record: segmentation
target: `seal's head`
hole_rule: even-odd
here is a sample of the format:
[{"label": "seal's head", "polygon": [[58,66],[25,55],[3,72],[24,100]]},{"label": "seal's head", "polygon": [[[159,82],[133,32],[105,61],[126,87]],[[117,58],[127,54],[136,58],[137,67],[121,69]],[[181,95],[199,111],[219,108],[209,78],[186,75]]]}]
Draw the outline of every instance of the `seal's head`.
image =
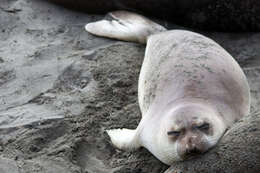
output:
[{"label": "seal's head", "polygon": [[226,128],[225,124],[220,115],[213,109],[207,105],[192,103],[194,104],[184,104],[177,106],[170,110],[163,116],[157,135],[157,144],[161,150],[158,152],[157,157],[163,162],[169,165],[176,161],[185,160],[197,155],[205,152],[217,144],[217,143],[224,133]]}]

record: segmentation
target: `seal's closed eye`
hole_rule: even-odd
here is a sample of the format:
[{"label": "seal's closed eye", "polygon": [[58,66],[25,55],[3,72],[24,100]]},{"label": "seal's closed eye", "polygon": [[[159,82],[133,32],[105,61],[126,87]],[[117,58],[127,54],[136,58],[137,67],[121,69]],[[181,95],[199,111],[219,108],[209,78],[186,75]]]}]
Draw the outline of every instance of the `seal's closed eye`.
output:
[{"label": "seal's closed eye", "polygon": [[208,130],[210,126],[209,127],[209,123],[205,123],[196,127],[200,130]]},{"label": "seal's closed eye", "polygon": [[176,136],[176,137],[180,135],[181,132],[179,131],[169,131],[166,133],[170,136]]}]

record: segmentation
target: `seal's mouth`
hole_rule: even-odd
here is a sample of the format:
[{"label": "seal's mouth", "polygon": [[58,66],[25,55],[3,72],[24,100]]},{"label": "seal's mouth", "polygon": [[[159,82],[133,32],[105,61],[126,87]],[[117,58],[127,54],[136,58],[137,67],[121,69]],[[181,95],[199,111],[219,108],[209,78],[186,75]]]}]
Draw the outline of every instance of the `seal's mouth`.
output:
[{"label": "seal's mouth", "polygon": [[188,151],[186,152],[183,157],[183,160],[189,160],[194,159],[194,158],[199,156],[205,152],[203,152],[197,149],[192,149],[194,150]]},{"label": "seal's mouth", "polygon": [[198,154],[188,154],[190,155],[185,155],[183,158],[183,160],[191,160],[196,158],[200,155]]}]

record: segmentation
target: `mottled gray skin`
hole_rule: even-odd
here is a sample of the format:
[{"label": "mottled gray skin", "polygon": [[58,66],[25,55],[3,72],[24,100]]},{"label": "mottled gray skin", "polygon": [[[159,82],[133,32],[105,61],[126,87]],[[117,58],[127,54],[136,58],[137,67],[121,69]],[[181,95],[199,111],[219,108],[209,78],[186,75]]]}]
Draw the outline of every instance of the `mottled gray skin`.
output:
[{"label": "mottled gray skin", "polygon": [[241,68],[231,55],[227,53],[224,49],[212,40],[201,35],[192,32],[180,30],[173,30],[150,36],[147,44],[145,57],[140,75],[139,84],[139,100],[140,106],[144,115],[152,102],[161,102],[161,100],[168,100],[165,104],[187,98],[196,98],[205,100],[215,106],[222,116],[228,125],[234,121],[249,113],[250,101],[249,87],[245,76]]}]

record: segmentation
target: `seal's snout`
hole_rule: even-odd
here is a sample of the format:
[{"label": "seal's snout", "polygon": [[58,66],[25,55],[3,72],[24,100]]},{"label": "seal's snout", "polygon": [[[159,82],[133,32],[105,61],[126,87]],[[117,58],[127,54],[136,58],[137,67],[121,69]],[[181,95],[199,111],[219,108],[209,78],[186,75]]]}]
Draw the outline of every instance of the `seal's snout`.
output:
[{"label": "seal's snout", "polygon": [[180,141],[181,143],[181,145],[179,145],[179,151],[178,149],[179,154],[183,159],[187,159],[201,154],[205,151],[205,147],[203,142],[202,141],[201,137],[194,135],[196,134],[189,135],[191,134],[186,134],[186,137]]}]

